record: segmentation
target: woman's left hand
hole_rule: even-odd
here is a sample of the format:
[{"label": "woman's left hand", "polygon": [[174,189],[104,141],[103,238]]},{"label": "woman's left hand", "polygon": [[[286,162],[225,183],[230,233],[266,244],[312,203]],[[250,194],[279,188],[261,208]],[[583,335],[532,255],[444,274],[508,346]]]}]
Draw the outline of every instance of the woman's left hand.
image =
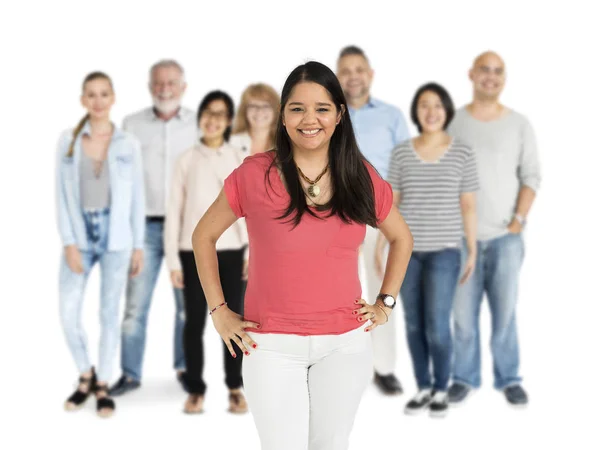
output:
[{"label": "woman's left hand", "polygon": [[143,266],[143,249],[135,249],[132,254],[130,268],[130,277],[133,278],[137,276],[142,272]]},{"label": "woman's left hand", "polygon": [[364,299],[358,299],[354,301],[358,305],[363,306],[353,311],[353,315],[358,315],[357,320],[362,323],[370,319],[372,324],[365,328],[365,332],[368,332],[374,329],[378,326],[383,325],[388,321],[388,317],[384,311],[382,306],[381,308],[378,304],[371,305],[367,303]]}]

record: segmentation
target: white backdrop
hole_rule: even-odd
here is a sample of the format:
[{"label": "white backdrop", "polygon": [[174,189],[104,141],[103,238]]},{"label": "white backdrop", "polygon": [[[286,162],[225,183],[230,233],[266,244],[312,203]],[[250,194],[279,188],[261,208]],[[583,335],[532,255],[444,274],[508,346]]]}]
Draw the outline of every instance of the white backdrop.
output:
[{"label": "white backdrop", "polygon": [[[117,401],[117,416],[105,422],[93,415],[93,401],[82,411],[69,415],[61,409],[77,375],[60,330],[57,292],[60,245],[55,224],[54,173],[55,144],[61,130],[74,125],[84,113],[79,105],[80,83],[88,71],[103,70],[113,78],[117,96],[113,117],[117,125],[125,115],[148,105],[147,70],[158,58],[177,58],[185,67],[189,86],[184,103],[194,110],[207,90],[218,88],[228,91],[237,101],[245,85],[264,80],[280,90],[287,74],[297,65],[313,58],[333,67],[342,46],[356,43],[366,51],[376,72],[372,94],[407,111],[414,91],[424,82],[435,80],[448,87],[458,107],[470,100],[471,87],[466,74],[474,56],[490,48],[505,57],[508,76],[503,102],[528,116],[536,131],[543,167],[543,185],[531,213],[518,314],[524,384],[532,397],[528,410],[510,410],[501,395],[493,390],[489,352],[489,317],[486,306],[482,317],[484,386],[464,408],[455,410],[443,421],[405,416],[401,411],[415,388],[402,328],[398,372],[407,394],[398,398],[382,398],[372,386],[360,407],[350,449],[371,448],[528,448],[556,444],[584,449],[600,447],[593,425],[597,424],[598,293],[594,282],[598,275],[598,150],[597,128],[599,32],[588,2],[470,1],[385,2],[381,1],[291,2],[243,1],[211,2],[54,1],[6,2],[0,8],[0,35],[2,43],[1,97],[2,159],[0,180],[2,197],[0,342],[2,346],[0,447],[18,449],[53,443],[67,449],[144,448],[150,446],[176,448],[259,449],[251,416],[233,417],[227,414],[220,345],[212,326],[207,326],[207,384],[206,414],[189,418],[181,412],[185,396],[173,379],[172,367],[173,300],[166,271],[160,277],[151,312],[142,390]],[[94,357],[98,338],[98,269],[89,282],[84,313]]]}]

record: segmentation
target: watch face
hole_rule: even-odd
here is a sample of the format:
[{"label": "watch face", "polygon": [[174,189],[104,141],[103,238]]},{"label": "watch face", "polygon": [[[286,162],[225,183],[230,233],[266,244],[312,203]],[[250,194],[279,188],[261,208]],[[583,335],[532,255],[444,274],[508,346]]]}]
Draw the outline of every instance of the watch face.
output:
[{"label": "watch face", "polygon": [[385,296],[383,299],[384,304],[389,307],[393,306],[395,302],[395,299],[391,296]]}]

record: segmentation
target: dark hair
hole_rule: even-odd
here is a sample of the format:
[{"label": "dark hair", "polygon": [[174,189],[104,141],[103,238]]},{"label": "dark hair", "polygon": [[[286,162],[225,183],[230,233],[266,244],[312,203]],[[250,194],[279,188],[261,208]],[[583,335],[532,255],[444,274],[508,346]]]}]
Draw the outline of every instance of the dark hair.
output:
[{"label": "dark hair", "polygon": [[[209,104],[216,100],[221,100],[225,103],[227,110],[227,117],[230,122],[233,120],[235,108],[234,107],[234,103],[232,99],[228,94],[224,92],[219,90],[214,90],[205,95],[200,104],[197,113],[197,121],[198,123],[203,113],[207,108]],[[230,124],[226,129],[224,133],[224,140],[227,142],[231,136],[232,128],[231,122]]]},{"label": "dark hair", "polygon": [[446,119],[443,128],[445,130],[453,118],[455,113],[455,110],[453,102],[447,90],[439,84],[431,82],[420,87],[413,98],[411,105],[411,120],[416,126],[420,134],[422,131],[422,127],[418,120],[417,112],[418,104],[421,95],[425,92],[429,91],[438,95],[444,108],[446,115]]},{"label": "dark hair", "polygon": [[341,59],[346,56],[355,55],[362,56],[368,63],[368,59],[364,51],[360,48],[357,46],[351,45],[345,47],[341,50],[339,55],[338,60]]},{"label": "dark hair", "polygon": [[315,217],[319,217],[308,205],[293,156],[291,140],[283,123],[284,109],[295,86],[304,82],[310,82],[318,84],[326,89],[335,105],[337,111],[341,113],[341,119],[331,138],[329,146],[329,170],[331,182],[332,196],[329,202],[318,207],[317,211],[329,211],[328,217],[336,215],[347,223],[354,222],[375,227],[377,223],[374,200],[374,187],[369,173],[365,164],[366,160],[358,148],[343,91],[335,74],[326,66],[318,62],[311,61],[295,68],[288,77],[282,89],[280,111],[276,135],[276,155],[266,175],[266,180],[270,182],[269,173],[275,163],[281,170],[290,198],[290,202],[286,210],[278,219],[287,219],[296,226],[305,212]]},{"label": "dark hair", "polygon": [[[86,114],[78,123],[74,129],[72,133],[72,138],[66,156],[68,157],[72,157],[74,152],[74,148],[77,137],[82,130],[86,123],[89,119],[89,114]],[[114,90],[113,84],[111,79],[108,75],[103,72],[97,71],[88,74],[84,79],[82,86],[82,92],[85,91],[86,84],[97,79],[105,79],[109,83],[111,90]]]}]

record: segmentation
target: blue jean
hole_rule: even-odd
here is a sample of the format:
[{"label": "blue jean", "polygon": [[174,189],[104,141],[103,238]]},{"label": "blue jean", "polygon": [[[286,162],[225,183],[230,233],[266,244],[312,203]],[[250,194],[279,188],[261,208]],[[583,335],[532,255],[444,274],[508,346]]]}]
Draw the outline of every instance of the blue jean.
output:
[{"label": "blue jean", "polygon": [[[142,376],[142,369],[145,346],[148,315],[154,290],[160,271],[164,255],[163,240],[164,223],[147,221],[146,228],[144,254],[144,265],[142,273],[137,277],[129,280],[126,291],[126,304],[124,317],[122,325],[121,360],[122,373],[130,378],[140,381]],[[183,349],[183,331],[185,319],[183,293],[182,289],[174,289],[175,303],[174,351],[174,370],[185,370],[185,361]]]},{"label": "blue jean", "polygon": [[91,369],[87,346],[87,338],[81,322],[81,317],[86,283],[92,268],[97,261],[101,269],[100,316],[101,331],[97,371],[98,381],[109,382],[112,374],[112,367],[117,350],[119,335],[119,305],[128,275],[131,254],[131,250],[117,251],[107,251],[109,213],[106,209],[102,213],[86,211],[84,217],[88,242],[88,250],[80,252],[84,273],[71,272],[63,253],[60,266],[59,299],[61,324],[69,347],[79,372],[83,373]]},{"label": "blue jean", "polygon": [[[404,312],[407,339],[413,365],[413,369],[418,388],[423,389],[432,388],[437,391],[446,391],[450,377],[452,352],[451,319],[452,304],[460,270],[461,254],[459,249],[446,249],[432,252],[414,252],[411,256],[404,280],[400,291]],[[433,377],[429,367],[433,367]]]},{"label": "blue jean", "polygon": [[488,298],[492,322],[491,352],[493,357],[494,377],[494,385],[497,390],[521,382],[519,375],[519,352],[515,314],[518,292],[518,279],[524,256],[524,243],[521,235],[509,233],[498,238],[485,241],[478,241],[477,246],[478,256],[474,273],[468,281],[457,289],[454,308],[454,340],[455,344],[454,365],[454,381],[475,388],[481,386],[480,330],[479,332],[480,310],[484,292]]}]

